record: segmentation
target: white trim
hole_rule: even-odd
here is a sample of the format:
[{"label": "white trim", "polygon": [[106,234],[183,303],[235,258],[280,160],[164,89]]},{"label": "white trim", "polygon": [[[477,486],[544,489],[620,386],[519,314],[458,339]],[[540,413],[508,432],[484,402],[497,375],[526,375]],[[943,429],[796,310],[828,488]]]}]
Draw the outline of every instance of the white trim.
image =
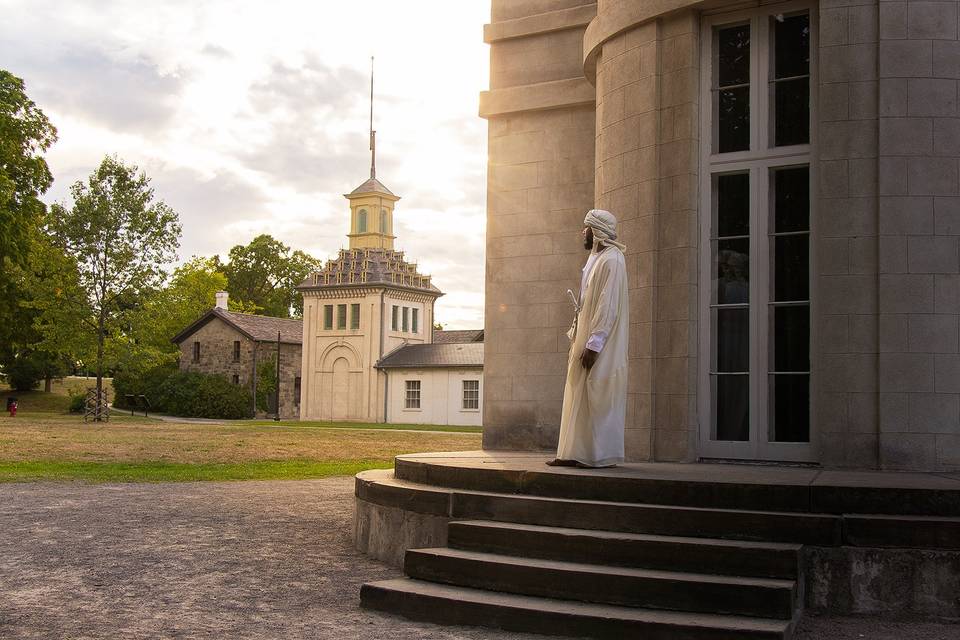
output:
[{"label": "white trim", "polygon": [[[703,14],[701,24],[700,69],[700,139],[707,144],[700,144],[700,239],[698,360],[698,456],[702,458],[730,458],[793,461],[817,461],[817,445],[815,392],[816,354],[814,273],[816,227],[815,187],[817,175],[813,149],[816,143],[817,70],[818,26],[816,3],[791,1],[720,13]],[[810,207],[809,237],[810,327],[810,443],[769,443],[769,334],[770,295],[769,176],[772,168],[797,164],[809,165]],[[711,307],[713,288],[713,249],[711,229],[715,204],[713,176],[717,173],[748,172],[750,183],[749,223],[750,239],[749,327],[750,339],[750,398],[749,439],[742,442],[712,440],[712,384],[711,371],[713,367]],[[770,56],[769,15],[808,11],[810,16],[810,144],[772,148],[769,96]],[[717,26],[750,23],[750,150],[722,154],[714,153],[717,131],[713,126],[713,62],[717,48],[714,33]]]}]

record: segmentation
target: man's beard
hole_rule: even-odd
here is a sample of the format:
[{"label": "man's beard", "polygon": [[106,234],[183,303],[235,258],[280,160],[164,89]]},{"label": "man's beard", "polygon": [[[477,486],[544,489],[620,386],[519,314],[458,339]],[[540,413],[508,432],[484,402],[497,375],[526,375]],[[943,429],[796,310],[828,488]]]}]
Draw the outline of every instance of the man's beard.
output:
[{"label": "man's beard", "polygon": [[589,251],[593,250],[594,243],[594,239],[592,233],[584,238],[584,248]]}]

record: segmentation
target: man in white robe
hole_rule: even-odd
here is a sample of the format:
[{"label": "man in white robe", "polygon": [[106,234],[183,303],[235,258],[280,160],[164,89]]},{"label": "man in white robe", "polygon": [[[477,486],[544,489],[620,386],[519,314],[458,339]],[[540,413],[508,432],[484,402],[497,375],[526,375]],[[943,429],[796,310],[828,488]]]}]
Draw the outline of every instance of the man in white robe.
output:
[{"label": "man in white robe", "polygon": [[616,241],[616,218],[605,210],[590,210],[585,217],[583,234],[585,248],[591,251],[583,272],[576,318],[568,336],[572,341],[569,355],[557,455],[556,459],[547,463],[552,466],[607,467],[623,462],[626,407],[629,304],[623,244]]}]

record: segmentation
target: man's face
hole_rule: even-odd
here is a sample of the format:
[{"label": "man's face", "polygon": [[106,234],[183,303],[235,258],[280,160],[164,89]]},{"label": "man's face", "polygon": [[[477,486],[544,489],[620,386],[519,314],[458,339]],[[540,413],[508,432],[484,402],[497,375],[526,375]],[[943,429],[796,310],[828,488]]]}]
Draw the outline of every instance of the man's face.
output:
[{"label": "man's face", "polygon": [[582,231],[582,235],[585,249],[589,251],[593,249],[594,240],[592,228],[588,227],[584,227]]}]

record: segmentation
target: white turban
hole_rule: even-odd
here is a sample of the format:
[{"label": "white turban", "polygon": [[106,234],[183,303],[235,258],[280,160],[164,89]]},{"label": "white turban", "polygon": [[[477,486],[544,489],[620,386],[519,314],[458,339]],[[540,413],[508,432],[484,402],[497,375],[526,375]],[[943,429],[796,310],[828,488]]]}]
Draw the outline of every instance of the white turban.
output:
[{"label": "white turban", "polygon": [[588,211],[584,219],[584,225],[590,227],[593,231],[594,239],[616,247],[621,251],[625,251],[625,245],[616,241],[617,235],[616,229],[617,221],[615,216],[611,213],[604,210],[593,209]]}]

